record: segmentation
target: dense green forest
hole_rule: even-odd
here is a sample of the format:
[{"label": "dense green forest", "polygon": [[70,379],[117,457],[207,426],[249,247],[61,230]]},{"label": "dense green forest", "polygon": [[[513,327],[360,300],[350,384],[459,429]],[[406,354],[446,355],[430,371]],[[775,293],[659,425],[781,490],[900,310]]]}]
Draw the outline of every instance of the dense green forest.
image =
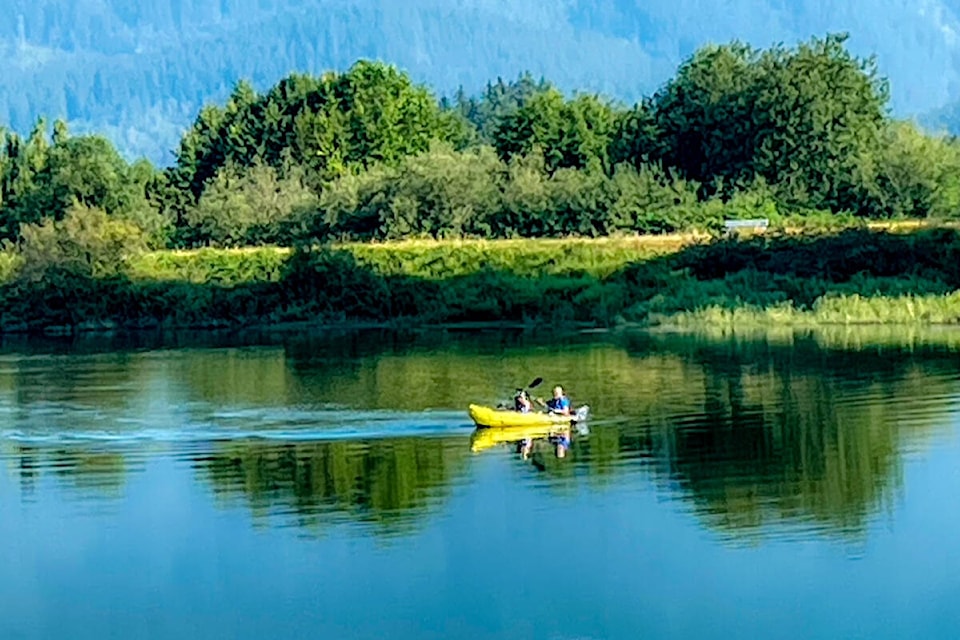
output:
[{"label": "dense green forest", "polygon": [[74,131],[106,133],[128,160],[144,154],[154,162],[167,164],[182,132],[205,103],[225,100],[236,81],[248,79],[263,92],[293,70],[316,74],[328,69],[346,70],[356,59],[377,59],[396,64],[443,95],[453,95],[461,85],[470,95],[480,92],[488,79],[514,78],[521,69],[552,79],[562,91],[588,90],[631,102],[656,91],[687,56],[706,43],[738,39],[759,47],[805,39],[811,34],[846,31],[852,33],[851,50],[860,55],[876,53],[881,71],[891,79],[893,112],[902,117],[928,113],[957,99],[959,22],[955,8],[945,0],[906,2],[899,0],[801,0],[789,3],[772,0],[731,0],[721,3],[698,0],[414,0],[222,0],[153,0],[145,3],[128,0],[10,0],[0,16],[0,49],[7,64],[0,80],[0,121],[26,136],[38,115],[65,119]]},{"label": "dense green forest", "polygon": [[[960,211],[960,146],[951,138],[930,135],[888,115],[889,88],[873,60],[852,55],[842,34],[759,50],[740,43],[702,47],[658,91],[630,105],[593,93],[564,94],[548,81],[524,75],[512,82],[492,81],[478,98],[462,92],[443,100],[394,66],[361,60],[344,72],[290,75],[263,93],[240,81],[223,104],[204,107],[179,142],[175,165],[159,170],[146,161],[130,163],[101,135],[72,135],[64,122],[39,123],[27,137],[7,131],[0,154],[0,276],[4,280],[0,312],[19,325],[25,317],[68,324],[132,313],[131,323],[179,315],[188,321],[336,316],[376,320],[420,316],[439,320],[560,318],[596,321],[698,311],[697,301],[723,309],[745,297],[812,308],[823,295],[869,293],[942,295],[960,285],[951,267],[926,259],[933,254],[953,263],[959,242],[949,235],[900,240],[872,235],[823,239],[819,248],[855,255],[829,271],[800,239],[770,245],[728,244],[716,255],[691,249],[656,264],[635,253],[643,268],[622,260],[616,273],[589,274],[591,261],[606,260],[604,248],[588,250],[556,286],[562,300],[580,299],[571,309],[540,302],[543,268],[526,273],[507,259],[498,271],[489,256],[476,256],[458,290],[424,264],[393,274],[389,256],[366,263],[354,252],[318,247],[329,243],[414,238],[557,238],[686,232],[717,233],[727,217],[766,217],[777,227],[837,227],[870,220],[917,219],[946,222]],[[165,288],[143,260],[145,250],[250,247],[260,244],[296,247],[293,257],[277,266],[270,252],[255,254],[253,272],[278,269],[280,277],[234,277],[228,289]],[[951,303],[922,317],[951,322],[956,307]],[[109,298],[117,307],[109,312],[100,304]],[[696,281],[722,281],[711,290]],[[188,298],[208,300],[192,310]],[[892,280],[918,277],[907,287]],[[847,284],[860,276],[861,290]],[[460,290],[462,300],[443,297]]]},{"label": "dense green forest", "polygon": [[174,166],[158,171],[144,160],[129,165],[107,139],[96,135],[71,135],[64,122],[39,123],[28,137],[6,133],[0,161],[0,237],[29,247],[77,218],[100,221],[118,233],[139,234],[152,248],[312,243],[319,240],[418,237],[530,237],[716,229],[726,215],[762,213],[765,217],[849,215],[868,218],[950,218],[960,202],[960,147],[950,139],[928,135],[887,115],[888,87],[872,60],[856,58],[847,50],[844,36],[830,36],[796,45],[760,50],[738,43],[700,48],[660,90],[630,106],[590,92],[567,97],[548,81],[527,76],[489,84],[483,96],[441,99],[394,67],[370,61],[358,61],[347,72],[288,76],[262,94],[247,82],[237,83],[225,104],[205,106],[182,137]]}]

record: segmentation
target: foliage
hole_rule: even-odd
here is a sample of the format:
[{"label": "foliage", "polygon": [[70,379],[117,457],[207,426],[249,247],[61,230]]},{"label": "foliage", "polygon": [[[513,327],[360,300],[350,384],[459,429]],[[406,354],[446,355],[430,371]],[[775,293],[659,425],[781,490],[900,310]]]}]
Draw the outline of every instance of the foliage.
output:
[{"label": "foliage", "polygon": [[476,129],[478,141],[485,144],[492,144],[497,131],[504,119],[513,115],[533,98],[554,88],[544,79],[536,80],[528,72],[520,75],[515,81],[506,82],[500,77],[495,83],[489,82],[479,98],[468,96],[461,87],[457,93],[452,107],[462,114]]},{"label": "foliage", "polygon": [[303,177],[293,172],[281,179],[272,167],[257,164],[243,171],[231,166],[223,167],[205,188],[197,204],[186,211],[180,239],[184,244],[230,247],[270,244],[289,244],[292,236],[292,227],[299,216],[317,209],[319,199],[304,183]]},{"label": "foliage", "polygon": [[321,195],[318,220],[307,226],[312,232],[330,236],[363,239],[414,236],[461,236],[489,232],[489,220],[499,204],[499,174],[503,168],[489,148],[457,153],[448,147],[438,147],[425,154],[405,159],[396,169],[377,168],[357,176],[347,176],[331,184]]},{"label": "foliage", "polygon": [[654,97],[655,120],[660,134],[663,161],[693,179],[715,185],[719,179],[730,185],[763,177],[769,184],[781,186],[788,201],[811,207],[858,211],[864,203],[864,185],[872,179],[871,163],[878,152],[887,98],[886,84],[878,77],[874,60],[857,60],[844,47],[845,36],[832,36],[802,44],[792,50],[778,46],[761,52],[740,44],[706,47],[681,66],[676,78]]},{"label": "foliage", "polygon": [[[270,248],[234,251],[205,248],[194,252],[145,254],[124,262],[121,271],[101,271],[95,278],[89,265],[77,267],[65,249],[50,250],[56,259],[41,279],[22,276],[0,288],[0,323],[4,328],[112,323],[124,326],[209,326],[286,321],[399,323],[451,322],[570,323],[609,326],[625,321],[649,324],[700,320],[799,323],[811,321],[901,323],[955,322],[959,317],[954,292],[960,285],[960,232],[946,228],[895,233],[852,228],[833,235],[784,234],[776,237],[703,241],[702,237],[482,241],[411,241],[336,245],[285,252]],[[39,263],[27,257],[22,274],[32,273],[26,266]]]},{"label": "foliage", "polygon": [[278,169],[293,163],[307,173],[307,179],[314,182],[338,177],[356,166],[367,166],[377,163],[394,164],[405,156],[425,151],[433,139],[450,139],[453,143],[462,133],[451,113],[443,111],[425,88],[413,84],[409,77],[393,67],[378,63],[360,61],[344,74],[328,73],[318,77],[293,73],[261,96],[246,82],[238,83],[224,107],[211,106],[204,109],[182,139],[177,155],[175,182],[199,198],[207,182],[227,164],[246,166],[261,162]]},{"label": "foliage", "polygon": [[616,165],[627,163],[632,164],[638,169],[647,164],[655,164],[662,154],[660,149],[661,137],[652,102],[648,99],[636,104],[632,109],[616,112],[614,126],[615,130],[610,141],[608,152],[611,164]]},{"label": "foliage", "polygon": [[930,274],[960,288],[960,244],[955,230],[939,229],[903,234],[855,229],[848,229],[834,235],[813,234],[793,235],[775,235],[739,240],[723,240],[690,248],[679,260],[678,266],[689,270],[692,275],[701,280],[713,280],[738,271],[749,270],[807,278],[819,277],[832,282],[844,282],[861,273],[877,277],[899,277]]},{"label": "foliage", "polygon": [[614,130],[616,115],[612,107],[595,96],[581,95],[568,102],[557,89],[547,89],[532,96],[515,111],[502,116],[493,136],[493,144],[501,158],[507,161],[515,157],[528,155],[536,148],[542,152],[547,170],[551,173],[561,168],[602,169],[609,165],[608,151]]},{"label": "foliage", "polygon": [[406,237],[558,237],[721,229],[724,218],[765,217],[776,226],[827,228],[848,224],[850,216],[890,219],[952,216],[960,204],[960,152],[954,140],[931,136],[886,116],[886,87],[872,59],[860,60],[846,49],[844,35],[831,35],[795,46],[757,50],[738,43],[704,47],[689,58],[662,90],[627,109],[600,96],[582,93],[569,97],[545,81],[522,75],[515,82],[489,84],[483,97],[436,101],[426,88],[392,66],[361,60],[344,73],[292,74],[261,94],[247,81],[237,83],[225,104],[204,106],[180,142],[176,165],[159,172],[143,161],[128,165],[102,136],[71,137],[60,120],[49,137],[42,119],[27,139],[6,133],[0,160],[0,237],[16,241],[20,225],[60,219],[73,203],[99,208],[144,230],[153,248],[306,243],[342,239],[392,239]]},{"label": "foliage", "polygon": [[10,246],[0,252],[0,285],[5,284],[13,280],[22,264],[22,256]]},{"label": "foliage", "polygon": [[[698,183],[680,178],[656,165],[641,165],[637,170],[630,166],[618,167],[612,179],[612,185],[617,196],[610,209],[610,224],[613,229],[636,231],[640,233],[669,233],[694,229],[705,230],[718,228],[724,218],[725,208],[718,200],[699,201],[697,195]],[[740,209],[728,213],[728,217],[740,217]]]},{"label": "foliage", "polygon": [[129,166],[105,138],[98,136],[71,137],[62,121],[54,122],[52,137],[48,140],[45,121],[41,119],[26,141],[11,133],[5,133],[0,160],[0,239],[16,240],[19,235],[21,225],[40,223],[48,219],[61,220],[73,205],[101,209],[110,216],[125,219],[145,230],[156,243],[163,244],[169,225],[147,201],[147,186],[153,179],[154,170],[150,164],[142,161]]},{"label": "foliage", "polygon": [[[182,142],[177,167],[166,174],[157,206],[177,219],[179,245],[275,241],[247,237],[249,209],[226,178],[266,163],[283,179],[292,174],[320,195],[315,215],[307,208],[292,224],[300,241],[489,235],[495,237],[596,236],[620,232],[667,232],[720,228],[724,217],[803,218],[814,212],[881,218],[944,216],[955,210],[960,191],[954,183],[958,153],[954,144],[886,119],[887,88],[872,59],[861,60],[846,50],[844,35],[831,35],[795,46],[756,50],[738,43],[702,48],[682,65],[674,79],[653,96],[626,110],[599,96],[580,94],[568,99],[555,87],[526,75],[511,83],[490,84],[480,101],[459,95],[440,107],[402,73],[383,65],[361,61],[344,75],[290,76],[261,97],[250,85],[239,83],[224,107],[206,107]],[[489,138],[500,164],[482,141]]]},{"label": "foliage", "polygon": [[309,213],[300,226],[303,241],[334,239],[364,240],[415,237],[595,237],[618,233],[664,233],[693,230],[719,229],[724,217],[758,213],[758,200],[739,195],[726,204],[716,199],[700,201],[697,194],[698,185],[653,165],[641,165],[639,170],[627,165],[617,167],[611,176],[599,170],[559,169],[546,173],[541,154],[532,154],[505,164],[487,147],[462,152],[440,147],[422,155],[408,158],[395,168],[376,167],[358,174],[350,174],[328,184],[321,194],[316,216]]},{"label": "foliage", "polygon": [[872,197],[874,201],[872,208],[882,217],[946,218],[955,217],[960,209],[960,148],[954,141],[920,132],[911,123],[892,123],[886,128],[877,170],[877,182],[873,189]]},{"label": "foliage", "polygon": [[192,251],[157,251],[141,253],[130,258],[125,272],[133,282],[184,282],[194,284],[211,284],[228,287],[248,283],[276,282],[280,280],[290,251],[271,247],[262,247],[237,250],[226,250],[207,247]]},{"label": "foliage", "polygon": [[596,3],[582,0],[561,3],[523,0],[449,3],[413,0],[397,13],[395,0],[357,0],[345,4],[314,0],[223,0],[214,4],[199,0],[156,0],[143,6],[127,0],[39,0],[24,8],[0,14],[0,33],[9,63],[0,80],[0,121],[26,134],[39,113],[66,116],[76,130],[107,132],[129,159],[145,154],[156,163],[169,163],[180,136],[206,101],[224,99],[235,80],[247,76],[256,87],[269,87],[291,70],[343,69],[358,58],[388,60],[449,95],[462,85],[470,94],[498,75],[530,68],[538,79],[542,73],[566,90],[602,91],[623,100],[634,100],[666,82],[677,63],[703,43],[742,38],[758,46],[806,38],[810,34],[850,29],[857,53],[875,52],[896,88],[894,109],[901,115],[923,113],[951,99],[958,77],[952,33],[958,32],[957,7],[945,0],[927,0],[921,7],[907,2],[852,0],[841,7],[823,0],[773,1],[733,0],[722,5],[701,0]]},{"label": "foliage", "polygon": [[960,324],[960,292],[937,292],[928,294],[903,293],[898,295],[877,294],[866,296],[859,293],[828,295],[818,299],[810,308],[799,308],[789,300],[766,305],[742,304],[733,307],[708,301],[695,311],[683,311],[671,317],[670,322],[680,325],[697,325],[749,327],[756,326],[795,326],[841,324],[903,325],[908,324]]},{"label": "foliage", "polygon": [[47,219],[44,223],[27,225],[22,228],[22,239],[19,246],[19,253],[22,263],[17,272],[20,281],[35,283],[62,274],[95,278],[109,277],[119,274],[131,256],[146,249],[147,243],[143,232],[131,223],[121,220],[111,219],[103,210],[79,204],[70,208],[63,219],[58,221]]},{"label": "foliage", "polygon": [[[954,140],[930,135],[886,116],[887,89],[872,59],[859,59],[846,49],[845,36],[831,35],[795,46],[757,50],[739,43],[705,47],[689,58],[662,90],[627,109],[595,94],[567,94],[527,75],[512,83],[490,84],[483,98],[437,102],[428,90],[392,66],[361,60],[344,73],[292,74],[263,93],[240,81],[225,104],[205,106],[181,141],[176,166],[158,172],[146,161],[128,164],[102,136],[70,136],[63,122],[55,121],[51,135],[42,119],[27,138],[4,132],[0,160],[0,237],[10,242],[0,260],[0,313],[32,323],[114,319],[124,323],[194,323],[317,318],[385,322],[409,317],[433,321],[485,320],[613,323],[623,316],[648,321],[707,308],[795,308],[805,314],[833,294],[845,302],[868,296],[940,295],[960,284],[956,238],[952,230],[878,233],[869,227],[876,222],[951,218],[960,206],[960,148]],[[670,256],[628,256],[610,245],[578,245],[573,239],[660,234],[719,235],[727,218],[768,218],[772,233],[745,240],[729,239],[687,247]],[[278,249],[223,255],[212,248],[293,244],[292,258]],[[463,241],[478,238],[535,240],[528,249]],[[200,248],[199,253],[137,253],[144,248]],[[396,245],[399,239],[421,239],[425,244]],[[355,242],[390,242],[388,250]],[[541,244],[545,238],[566,239],[569,244]]]}]

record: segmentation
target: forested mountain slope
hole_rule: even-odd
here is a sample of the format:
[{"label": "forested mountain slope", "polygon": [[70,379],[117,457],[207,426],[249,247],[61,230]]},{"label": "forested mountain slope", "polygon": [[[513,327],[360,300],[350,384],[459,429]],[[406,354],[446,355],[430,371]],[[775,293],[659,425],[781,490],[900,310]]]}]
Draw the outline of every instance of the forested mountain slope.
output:
[{"label": "forested mountain slope", "polygon": [[128,157],[141,154],[167,164],[180,135],[204,103],[223,100],[237,80],[245,78],[264,88],[294,70],[317,73],[330,68],[345,69],[359,58],[378,58],[398,65],[442,94],[452,94],[460,85],[473,94],[498,77],[514,78],[524,69],[546,77],[565,90],[598,91],[630,102],[655,90],[695,48],[707,42],[741,39],[762,47],[781,41],[789,44],[831,31],[849,31],[851,50],[859,54],[877,53],[881,71],[891,79],[892,107],[900,115],[924,114],[958,99],[959,9],[954,0],[732,0],[722,3],[705,0],[223,0],[30,0],[6,0],[0,19],[0,54],[7,63],[0,77],[0,123],[25,133],[40,115],[68,118],[75,131],[96,130],[108,134]]}]

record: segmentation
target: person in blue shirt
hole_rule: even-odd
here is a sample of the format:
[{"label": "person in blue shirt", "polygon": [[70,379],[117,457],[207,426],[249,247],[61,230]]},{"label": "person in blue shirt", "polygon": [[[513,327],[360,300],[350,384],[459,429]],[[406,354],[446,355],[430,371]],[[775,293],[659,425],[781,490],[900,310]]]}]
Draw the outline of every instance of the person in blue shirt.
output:
[{"label": "person in blue shirt", "polygon": [[563,388],[560,386],[556,386],[553,390],[553,398],[546,403],[547,408],[549,413],[557,414],[567,416],[571,415],[569,398],[565,394]]}]

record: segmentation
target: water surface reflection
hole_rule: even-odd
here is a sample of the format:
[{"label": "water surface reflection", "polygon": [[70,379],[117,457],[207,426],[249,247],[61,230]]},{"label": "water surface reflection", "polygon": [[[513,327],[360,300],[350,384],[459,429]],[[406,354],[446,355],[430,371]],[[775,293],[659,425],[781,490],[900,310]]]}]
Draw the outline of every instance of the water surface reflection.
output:
[{"label": "water surface reflection", "polygon": [[[242,505],[256,522],[316,529],[349,524],[375,535],[412,534],[448,506],[453,487],[471,484],[471,468],[485,456],[503,457],[513,481],[540,490],[581,484],[593,492],[619,486],[647,486],[664,500],[680,503],[705,526],[723,537],[827,535],[859,539],[903,498],[903,461],[952,430],[957,407],[960,340],[951,332],[906,335],[846,331],[727,336],[656,333],[551,336],[517,333],[472,334],[357,332],[303,336],[276,335],[234,336],[215,346],[187,343],[117,345],[9,345],[0,356],[0,411],[4,416],[0,448],[24,500],[35,493],[44,475],[76,499],[123,499],[126,484],[158,456],[173,456],[220,505]],[[576,401],[593,406],[589,429],[558,441],[558,434],[475,429],[464,413],[467,402],[497,403],[520,381],[537,375],[566,386]]]}]

